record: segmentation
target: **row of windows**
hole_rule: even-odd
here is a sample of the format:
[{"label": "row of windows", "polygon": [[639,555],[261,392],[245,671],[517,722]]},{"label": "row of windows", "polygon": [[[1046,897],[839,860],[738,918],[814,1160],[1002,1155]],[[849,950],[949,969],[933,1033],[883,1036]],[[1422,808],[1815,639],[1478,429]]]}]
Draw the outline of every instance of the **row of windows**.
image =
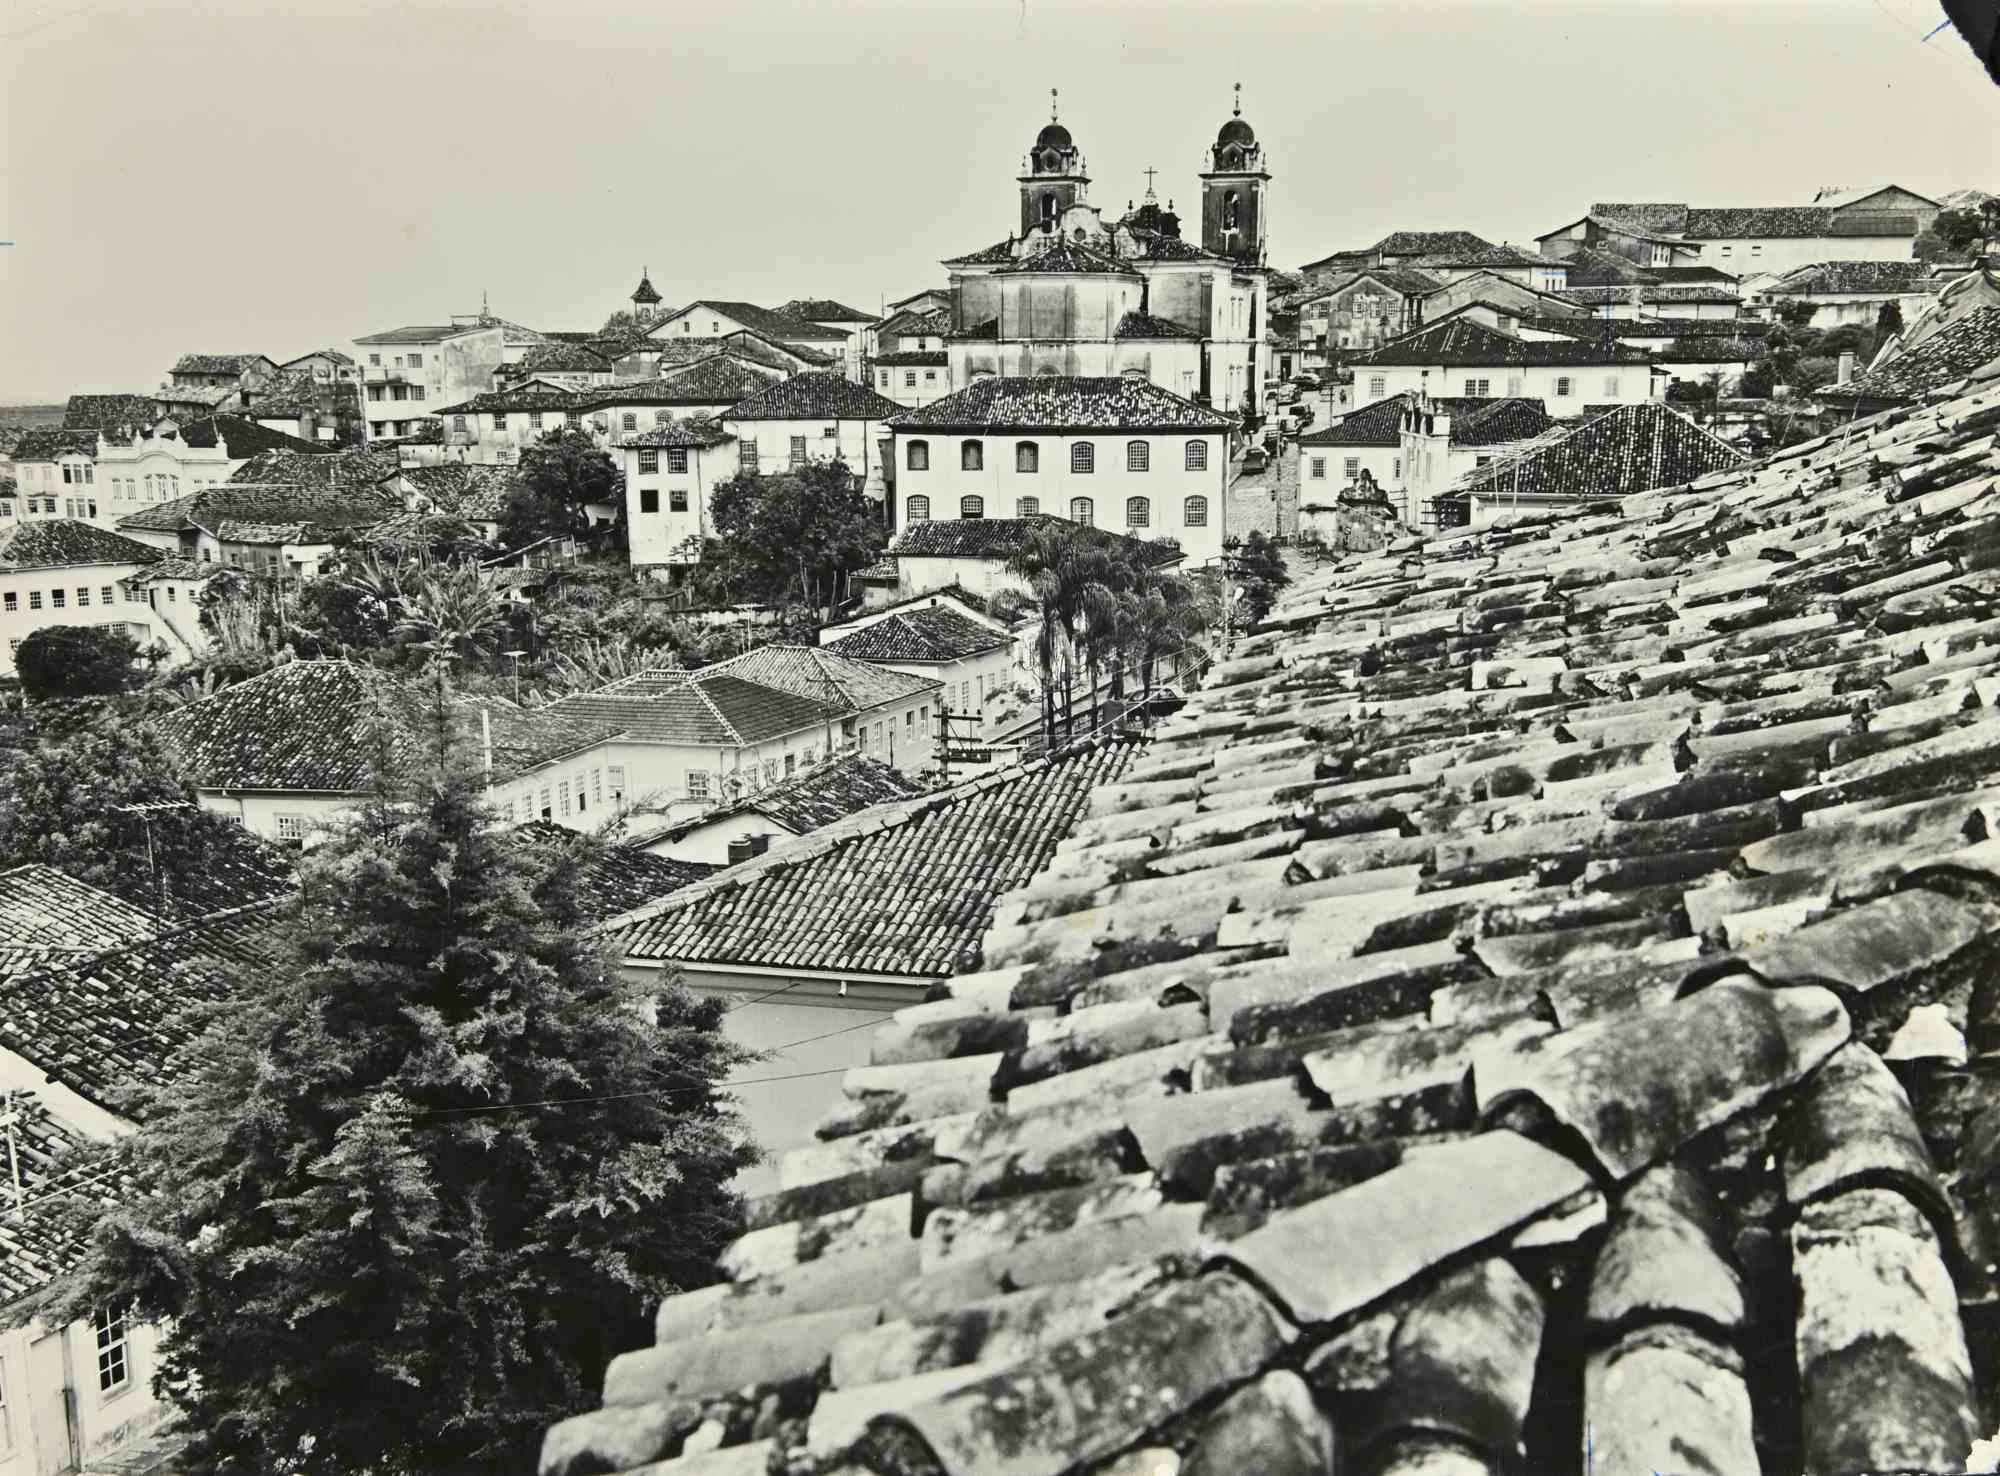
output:
[{"label": "row of windows", "polygon": [[[97,588],[98,604],[108,606],[118,602],[118,586],[108,585]],[[46,591],[50,607],[56,609],[66,609],[69,591],[61,588]],[[9,591],[0,596],[0,610],[11,613],[20,609],[18,592]],[[92,606],[92,589],[87,586],[74,587],[76,607],[83,608]],[[30,611],[44,609],[44,590],[29,590],[27,607]],[[144,603],[143,599],[134,589],[128,588],[124,591],[124,602],[129,603]]]},{"label": "row of windows", "polygon": [[[401,368],[406,366],[410,368],[423,368],[423,357],[421,353],[412,352],[405,355],[393,356],[392,367]],[[383,359],[378,351],[369,354],[368,359],[370,365],[380,367]]]},{"label": "row of windows", "polygon": [[[639,493],[640,505],[639,510],[642,514],[659,512],[659,488],[640,488]],[[687,490],[682,488],[669,489],[669,511],[683,513],[689,510],[689,496]]]},{"label": "row of windows", "polygon": [[384,438],[390,436],[403,437],[409,435],[412,422],[408,420],[385,421],[370,421],[372,435],[376,438]]},{"label": "row of windows", "polygon": [[518,802],[510,797],[502,812],[507,822],[555,819],[558,812],[564,817],[590,813],[593,807],[604,808],[607,789],[614,808],[622,802],[625,790],[625,771],[623,766],[611,765],[564,777],[522,796]]},{"label": "row of windows", "polygon": [[[23,516],[32,516],[38,513],[53,516],[59,513],[65,518],[95,519],[99,513],[95,498],[63,498],[59,504],[55,497],[23,499]],[[0,519],[13,518],[14,512],[11,500],[0,499]]]},{"label": "row of windows", "polygon": [[[1204,527],[1208,525],[1209,499],[1201,494],[1186,497],[1183,506],[1183,527]],[[1126,500],[1126,528],[1144,528],[1152,526],[1150,498],[1136,495]],[[1087,497],[1075,497],[1069,504],[1069,520],[1085,526],[1094,526],[1094,500]],[[906,522],[913,523],[931,520],[931,498],[918,494],[906,498]],[[985,518],[985,499],[977,494],[960,497],[958,516],[961,520]],[[1039,499],[1034,497],[1017,498],[1015,517],[1029,517],[1040,513]]]},{"label": "row of windows", "polygon": [[[666,462],[669,474],[685,474],[688,470],[688,453],[686,448],[668,448]],[[641,474],[656,473],[660,470],[660,450],[651,448],[638,450],[638,469]]]},{"label": "row of windows", "polygon": [[[1357,480],[1361,471],[1361,459],[1357,456],[1343,458],[1343,475],[1350,481]],[[1327,458],[1323,456],[1315,456],[1310,459],[1309,479],[1322,480],[1326,477]],[[1393,458],[1392,478],[1400,480],[1402,475],[1402,458],[1398,456]]]},{"label": "row of windows", "polygon": [[[406,385],[398,383],[387,387],[390,399],[400,401],[404,400],[423,401],[427,397],[424,385]],[[371,383],[368,387],[370,401],[380,401],[384,399],[384,385]]]},{"label": "row of windows", "polygon": [[58,467],[51,465],[38,465],[34,463],[23,463],[20,468],[21,480],[25,482],[38,480],[52,484],[59,478],[62,483],[73,485],[95,485],[94,466],[91,462],[64,462]]},{"label": "row of windows", "polygon": [[[1463,383],[1462,396],[1470,398],[1491,397],[1491,382],[1490,378],[1467,378]],[[1555,398],[1568,398],[1576,394],[1575,381],[1572,376],[1560,376],[1555,379],[1553,394]],[[1371,400],[1379,400],[1387,395],[1387,377],[1378,375],[1369,377],[1368,392]],[[1622,382],[1620,376],[1612,375],[1603,379],[1603,393],[1608,398],[1615,398],[1620,394]],[[1509,376],[1505,382],[1505,395],[1510,398],[1522,396],[1524,380],[1519,376]]]},{"label": "row of windows", "polygon": [[[1080,440],[1070,445],[1071,472],[1091,474],[1095,468],[1095,444]],[[1031,441],[1022,441],[1015,444],[1015,471],[1022,473],[1039,472],[1039,445]],[[1145,472],[1150,470],[1150,441],[1133,440],[1126,443],[1127,471]],[[1205,471],[1208,465],[1208,443],[1201,440],[1191,440],[1184,444],[1184,470]],[[961,469],[969,471],[983,470],[984,442],[975,438],[961,442]],[[907,442],[906,467],[913,471],[929,470],[929,442],[919,439]]]},{"label": "row of windows", "polygon": [[[917,370],[904,370],[903,384],[905,388],[914,388],[917,383]],[[890,386],[890,371],[886,369],[878,370],[878,387],[885,389]],[[925,369],[924,374],[924,383],[935,383],[937,379],[937,371],[933,369]]]},{"label": "row of windows", "polygon": [[[175,499],[181,495],[181,479],[176,475],[160,473],[136,477],[114,477],[112,483],[114,500],[135,501],[159,501]],[[218,484],[223,478],[198,478],[190,478],[190,487],[197,490]]]}]

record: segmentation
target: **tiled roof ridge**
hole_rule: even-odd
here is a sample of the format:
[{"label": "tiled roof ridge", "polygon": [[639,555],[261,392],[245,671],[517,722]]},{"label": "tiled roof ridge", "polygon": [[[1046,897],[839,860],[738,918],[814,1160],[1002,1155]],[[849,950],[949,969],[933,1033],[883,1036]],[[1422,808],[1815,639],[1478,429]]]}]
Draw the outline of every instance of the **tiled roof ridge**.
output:
[{"label": "tiled roof ridge", "polygon": [[876,805],[829,825],[785,841],[774,841],[770,850],[693,883],[661,899],[597,924],[596,931],[608,936],[689,906],[716,892],[741,886],[771,871],[813,861],[831,851],[884,830],[893,829],[1003,785],[1031,778],[1079,755],[1130,740],[1097,737],[1058,749],[1044,756],[1017,762],[965,780],[951,787]]},{"label": "tiled roof ridge", "polygon": [[697,673],[691,676],[688,685],[718,724],[740,745],[744,740],[741,731],[725,716],[720,707],[704,686]]}]

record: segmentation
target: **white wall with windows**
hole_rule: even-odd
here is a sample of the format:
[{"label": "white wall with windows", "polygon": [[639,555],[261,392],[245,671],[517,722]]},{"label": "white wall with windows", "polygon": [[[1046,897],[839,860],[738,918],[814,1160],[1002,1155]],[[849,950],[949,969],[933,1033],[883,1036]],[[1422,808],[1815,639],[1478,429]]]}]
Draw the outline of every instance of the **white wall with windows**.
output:
[{"label": "white wall with windows", "polygon": [[927,519],[1014,518],[1044,513],[1143,538],[1173,537],[1194,562],[1221,554],[1228,469],[1226,434],[1216,431],[1188,432],[1116,430],[1065,432],[1022,430],[981,433],[898,431],[895,444],[899,527]]},{"label": "white wall with windows", "polygon": [[711,531],[713,488],[738,474],[737,442],[730,440],[711,446],[622,448],[630,564],[637,566],[693,563],[700,561],[701,541]]},{"label": "white wall with windows", "polygon": [[151,1378],[158,1369],[159,1329],[129,1319],[117,1309],[101,1307],[93,1317],[54,1329],[39,1321],[0,1331],[0,1476],[43,1476],[77,1469],[76,1460],[92,1470],[101,1459],[158,1429],[169,1411],[152,1393]]},{"label": "white wall with windows", "polygon": [[445,335],[397,340],[385,335],[371,335],[354,341],[350,347],[359,381],[360,407],[367,441],[409,435],[412,422],[434,414],[439,407],[459,403],[491,390],[494,370],[526,350],[525,344],[510,352],[501,326],[467,324]]},{"label": "white wall with windows", "polygon": [[129,507],[113,511],[108,483],[101,480],[93,455],[73,451],[48,461],[19,461],[15,466],[16,487],[11,495],[0,497],[0,525],[36,518],[68,518],[110,528]]},{"label": "white wall with windows", "polygon": [[123,627],[142,647],[167,638],[157,629],[151,608],[142,592],[123,582],[144,567],[134,562],[0,571],[0,674],[15,674],[14,654],[21,641],[38,629],[58,625]]},{"label": "white wall with windows", "polygon": [[1522,397],[1542,399],[1548,414],[1558,418],[1582,413],[1586,405],[1643,404],[1663,393],[1666,380],[1647,363],[1546,366],[1500,365],[1485,366],[1407,365],[1372,366],[1364,363],[1354,367],[1354,406],[1358,409],[1395,395],[1419,391],[1435,396]]},{"label": "white wall with windows", "polygon": [[773,419],[737,420],[725,418],[721,423],[737,440],[739,462],[744,472],[781,473],[797,465],[839,459],[860,479],[865,494],[878,500],[884,497],[886,485],[877,442],[887,436],[882,422],[875,419],[827,419],[795,420]]}]

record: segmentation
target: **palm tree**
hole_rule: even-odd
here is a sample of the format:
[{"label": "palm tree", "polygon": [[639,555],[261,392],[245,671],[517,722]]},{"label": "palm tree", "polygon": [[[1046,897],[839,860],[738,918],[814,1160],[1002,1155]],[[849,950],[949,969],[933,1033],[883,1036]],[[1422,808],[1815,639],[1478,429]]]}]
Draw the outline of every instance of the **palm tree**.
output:
[{"label": "palm tree", "polygon": [[1052,519],[1029,528],[1008,558],[1005,568],[1028,583],[1037,603],[1038,624],[1035,659],[1042,679],[1043,747],[1053,747],[1055,727],[1055,685],[1058,666],[1069,661],[1081,603],[1075,580],[1075,556],[1080,530],[1074,524]]},{"label": "palm tree", "polygon": [[468,657],[488,646],[505,621],[500,597],[475,565],[468,563],[424,571],[404,599],[404,615],[395,628],[401,633],[414,635],[434,650]]}]

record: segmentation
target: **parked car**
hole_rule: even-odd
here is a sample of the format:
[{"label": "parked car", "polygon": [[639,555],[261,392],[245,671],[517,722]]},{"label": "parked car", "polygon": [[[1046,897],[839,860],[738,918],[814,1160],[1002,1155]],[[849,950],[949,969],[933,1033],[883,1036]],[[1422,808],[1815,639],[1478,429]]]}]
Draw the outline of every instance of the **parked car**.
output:
[{"label": "parked car", "polygon": [[1268,455],[1262,447],[1253,445],[1244,453],[1241,470],[1246,474],[1260,473],[1265,470],[1269,460]]},{"label": "parked car", "polygon": [[1297,375],[1294,382],[1303,389],[1310,391],[1317,391],[1323,386],[1319,376],[1310,372],[1305,372]]},{"label": "parked car", "polygon": [[1304,427],[1313,423],[1316,418],[1316,410],[1310,404],[1298,403],[1288,406],[1285,413],[1290,427],[1295,433]]}]

